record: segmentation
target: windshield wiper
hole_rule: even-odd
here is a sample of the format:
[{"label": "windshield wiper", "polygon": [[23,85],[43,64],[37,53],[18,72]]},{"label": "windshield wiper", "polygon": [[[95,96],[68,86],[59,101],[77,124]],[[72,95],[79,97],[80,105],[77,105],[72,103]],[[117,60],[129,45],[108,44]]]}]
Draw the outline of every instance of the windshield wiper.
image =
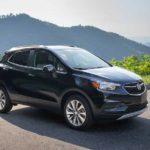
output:
[{"label": "windshield wiper", "polygon": [[93,69],[102,68],[104,67],[95,67],[91,68],[86,68],[89,69]]},{"label": "windshield wiper", "polygon": [[76,67],[73,69],[83,70],[87,70],[89,68],[82,68],[78,67],[80,68]]},{"label": "windshield wiper", "polygon": [[100,68],[104,68],[102,67],[97,67],[89,68],[85,68],[75,67],[75,69],[82,70],[95,69]]}]

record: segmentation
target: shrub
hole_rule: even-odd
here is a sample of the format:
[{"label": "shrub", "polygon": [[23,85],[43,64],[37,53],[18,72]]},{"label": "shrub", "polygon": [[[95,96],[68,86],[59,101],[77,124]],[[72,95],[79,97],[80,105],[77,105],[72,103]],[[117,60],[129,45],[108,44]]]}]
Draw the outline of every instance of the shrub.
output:
[{"label": "shrub", "polygon": [[140,75],[150,75],[150,55],[146,54],[140,56],[139,57],[135,56],[131,56],[125,57],[121,60],[112,59],[111,61],[111,65],[112,64],[116,66],[122,67],[126,69],[130,70]]}]

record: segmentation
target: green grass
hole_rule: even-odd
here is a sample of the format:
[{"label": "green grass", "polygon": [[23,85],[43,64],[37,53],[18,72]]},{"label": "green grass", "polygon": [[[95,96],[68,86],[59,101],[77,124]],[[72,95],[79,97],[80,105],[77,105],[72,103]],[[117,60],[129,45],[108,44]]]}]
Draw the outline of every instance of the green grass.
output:
[{"label": "green grass", "polygon": [[145,75],[147,76],[142,76],[143,80],[144,80],[145,84],[150,84],[150,75]]}]

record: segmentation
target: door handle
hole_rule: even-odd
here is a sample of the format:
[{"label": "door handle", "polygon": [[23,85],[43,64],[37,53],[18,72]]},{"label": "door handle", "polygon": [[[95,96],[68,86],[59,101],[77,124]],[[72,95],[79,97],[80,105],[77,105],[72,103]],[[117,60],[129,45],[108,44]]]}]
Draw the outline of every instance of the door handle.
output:
[{"label": "door handle", "polygon": [[30,73],[29,72],[28,76],[33,77],[34,77],[34,75]]}]

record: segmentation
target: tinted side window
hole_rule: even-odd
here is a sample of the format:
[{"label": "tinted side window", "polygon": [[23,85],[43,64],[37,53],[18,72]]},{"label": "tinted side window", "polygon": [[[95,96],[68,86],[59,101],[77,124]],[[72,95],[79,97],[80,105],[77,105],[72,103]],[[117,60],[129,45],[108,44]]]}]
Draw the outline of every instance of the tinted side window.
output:
[{"label": "tinted side window", "polygon": [[36,52],[35,57],[34,66],[38,68],[43,68],[43,66],[50,64],[54,65],[54,58],[52,54],[46,51],[38,51],[40,52]]},{"label": "tinted side window", "polygon": [[27,66],[28,64],[28,60],[30,52],[29,51],[25,51],[23,52],[18,52],[13,55],[10,59],[9,61],[16,64]]},{"label": "tinted side window", "polygon": [[66,69],[64,65],[56,58],[55,59],[54,63],[56,70],[57,71],[62,72],[66,72]]},{"label": "tinted side window", "polygon": [[38,51],[35,53],[34,66],[34,67],[41,68],[42,68],[47,65],[51,64],[55,66],[56,70],[57,71],[62,72],[66,72],[66,70],[64,66],[54,55],[47,51]]}]

